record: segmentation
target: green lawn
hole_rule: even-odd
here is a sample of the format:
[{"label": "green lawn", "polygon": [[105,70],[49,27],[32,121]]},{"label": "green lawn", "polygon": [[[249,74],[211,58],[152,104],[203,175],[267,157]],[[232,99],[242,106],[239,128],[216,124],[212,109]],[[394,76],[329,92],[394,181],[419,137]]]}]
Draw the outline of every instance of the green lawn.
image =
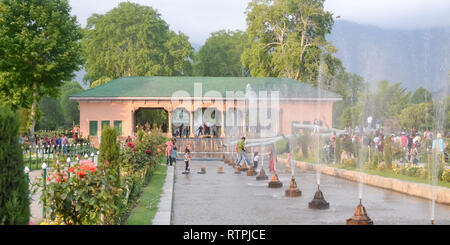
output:
[{"label": "green lawn", "polygon": [[153,173],[150,183],[145,187],[144,187],[136,208],[132,210],[130,215],[124,225],[151,225],[154,217],[155,216],[162,191],[162,188],[164,184],[167,170],[167,166],[164,164],[159,164],[156,169]]}]

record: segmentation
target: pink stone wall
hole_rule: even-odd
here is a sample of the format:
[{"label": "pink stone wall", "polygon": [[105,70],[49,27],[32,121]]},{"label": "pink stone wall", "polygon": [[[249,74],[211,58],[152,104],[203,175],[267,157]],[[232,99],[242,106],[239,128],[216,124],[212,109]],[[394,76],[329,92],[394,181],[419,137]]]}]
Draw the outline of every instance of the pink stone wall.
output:
[{"label": "pink stone wall", "polygon": [[132,123],[132,114],[130,108],[130,102],[128,101],[120,102],[122,101],[114,101],[100,102],[94,101],[90,102],[86,102],[82,101],[84,102],[79,102],[80,108],[80,128],[82,137],[85,138],[89,136],[89,121],[98,121],[98,128],[97,135],[100,136],[101,134],[101,120],[110,120],[110,126],[113,127],[114,120],[118,120],[122,121],[122,136],[126,136],[131,135]]},{"label": "pink stone wall", "polygon": [[327,123],[329,127],[332,127],[332,114],[333,102],[320,102],[322,103],[314,102],[291,102],[287,103],[280,103],[280,109],[282,110],[281,117],[281,122],[282,126],[281,130],[283,134],[288,135],[292,134],[291,130],[293,121],[299,121],[301,124],[305,121],[309,121],[313,123],[315,118],[320,118],[324,123],[324,127]]},{"label": "pink stone wall", "polygon": [[[94,101],[80,101],[80,128],[82,137],[87,138],[89,135],[89,121],[98,121],[98,127],[97,135],[101,135],[101,120],[109,120],[112,128],[114,120],[122,120],[122,133],[121,138],[125,138],[129,135],[133,135],[134,112],[140,108],[162,108],[168,111],[174,110],[177,107],[169,101]],[[288,102],[280,102],[281,115],[281,121],[279,131],[286,135],[292,134],[291,130],[293,121],[298,121],[302,124],[305,120],[313,123],[314,119],[319,118],[330,127],[332,126],[332,110],[333,102],[299,102],[292,101]],[[97,147],[98,141],[97,137],[90,137]],[[223,103],[216,103],[219,110],[223,108]],[[200,104],[205,107],[210,105],[211,103]],[[186,106],[189,112],[192,108],[197,109],[197,108]],[[242,109],[243,105],[238,103],[237,107]]]}]

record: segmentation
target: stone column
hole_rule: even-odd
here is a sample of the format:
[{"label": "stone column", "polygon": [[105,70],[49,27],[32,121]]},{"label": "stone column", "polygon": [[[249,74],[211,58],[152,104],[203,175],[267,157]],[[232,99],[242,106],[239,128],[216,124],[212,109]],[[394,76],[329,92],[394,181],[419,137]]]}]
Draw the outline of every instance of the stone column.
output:
[{"label": "stone column", "polygon": [[193,107],[192,105],[190,112],[190,131],[189,136],[190,138],[194,138],[195,137],[194,134],[194,114]]},{"label": "stone column", "polygon": [[220,137],[224,138],[226,137],[225,132],[225,107],[224,105],[221,111],[221,133]]},{"label": "stone column", "polygon": [[168,133],[167,133],[169,138],[172,138],[172,108],[168,109],[168,120],[169,118],[168,123],[169,123],[168,128]]},{"label": "stone column", "polygon": [[246,121],[245,108],[242,112],[241,110],[242,120],[242,133],[243,135],[241,136],[246,136]]}]

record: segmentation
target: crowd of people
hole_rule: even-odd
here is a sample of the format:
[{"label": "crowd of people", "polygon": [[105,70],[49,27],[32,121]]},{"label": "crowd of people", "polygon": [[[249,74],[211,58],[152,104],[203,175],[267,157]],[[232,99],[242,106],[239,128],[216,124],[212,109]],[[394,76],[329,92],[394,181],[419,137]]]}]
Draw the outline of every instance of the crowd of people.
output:
[{"label": "crowd of people", "polygon": [[44,153],[53,152],[59,153],[63,152],[65,155],[67,152],[67,145],[69,144],[69,140],[67,136],[63,133],[58,135],[54,132],[53,136],[46,135],[40,136],[36,135],[31,139],[27,136],[21,136],[19,140],[20,145],[21,144],[27,143],[30,145],[42,147],[44,151]]},{"label": "crowd of people", "polygon": [[[333,134],[326,142],[324,146],[325,159],[328,163],[332,162],[336,162],[336,141],[339,140],[343,149],[341,153],[340,159],[347,159],[356,157],[358,147],[366,147],[369,149],[375,154],[379,152],[383,153],[385,149],[385,145],[386,137],[390,137],[393,146],[397,146],[405,153],[403,157],[404,158],[399,160],[404,163],[408,163],[417,164],[419,161],[419,154],[435,150],[447,160],[448,158],[448,153],[444,151],[447,147],[441,133],[434,135],[432,131],[427,130],[423,132],[417,131],[413,131],[409,132],[402,130],[396,134],[393,133],[386,135],[382,127],[377,126],[377,128],[372,130],[360,130],[356,128],[353,130],[347,130],[343,133],[339,135]],[[348,150],[349,146],[353,148],[349,149]]]}]

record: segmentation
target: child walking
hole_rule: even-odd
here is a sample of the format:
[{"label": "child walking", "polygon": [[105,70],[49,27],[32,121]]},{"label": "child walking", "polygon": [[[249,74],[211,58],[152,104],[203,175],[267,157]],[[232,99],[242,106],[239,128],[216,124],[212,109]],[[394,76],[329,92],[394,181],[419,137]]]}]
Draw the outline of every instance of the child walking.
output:
[{"label": "child walking", "polygon": [[254,165],[254,169],[256,170],[258,165],[259,157],[258,152],[255,152],[254,155],[253,163]]},{"label": "child walking", "polygon": [[191,159],[190,150],[186,147],[185,151],[184,160],[186,166],[185,167],[185,172],[190,172],[189,162]]}]

